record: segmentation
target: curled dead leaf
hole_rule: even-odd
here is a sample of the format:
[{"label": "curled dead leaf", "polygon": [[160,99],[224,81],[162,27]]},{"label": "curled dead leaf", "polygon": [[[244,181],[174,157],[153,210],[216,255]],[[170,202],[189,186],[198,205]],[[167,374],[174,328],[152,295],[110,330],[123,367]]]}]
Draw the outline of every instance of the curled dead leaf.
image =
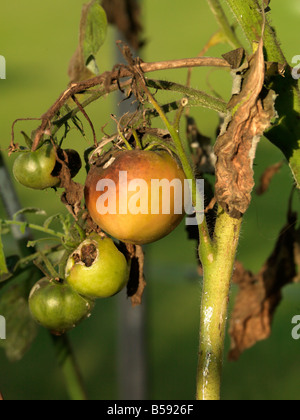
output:
[{"label": "curled dead leaf", "polygon": [[[215,194],[218,202],[231,217],[239,218],[245,213],[249,206],[254,185],[253,172],[253,162],[255,157],[257,145],[264,132],[270,125],[276,113],[274,108],[275,96],[271,90],[267,95],[262,95],[265,73],[265,64],[263,50],[263,40],[261,40],[255,54],[250,58],[248,68],[245,64],[234,72],[234,93],[228,105],[229,112],[215,146],[215,153],[217,157]],[[239,93],[235,92],[240,89]]]},{"label": "curled dead leaf", "polygon": [[282,299],[282,288],[288,284],[299,281],[299,274],[297,274],[297,267],[300,261],[300,229],[296,230],[297,215],[294,213],[289,213],[288,222],[281,231],[273,252],[267,260],[258,274],[254,274],[250,271],[246,270],[241,263],[237,262],[235,268],[233,280],[239,287],[239,289],[231,319],[229,333],[231,337],[231,349],[229,355],[229,360],[237,360],[243,352],[253,346],[259,341],[266,339],[270,336],[272,323],[275,311]]},{"label": "curled dead leaf", "polygon": [[133,307],[141,305],[143,295],[146,285],[144,274],[144,263],[145,259],[143,249],[141,246],[127,243],[120,243],[119,247],[121,251],[125,254],[127,258],[130,262],[130,272],[129,281],[127,287],[127,294],[131,301]]},{"label": "curled dead leaf", "polygon": [[71,171],[67,165],[65,160],[60,159],[59,155],[57,153],[56,157],[61,166],[60,172],[57,176],[61,179],[60,187],[65,189],[61,197],[61,201],[76,220],[77,220],[78,216],[82,209],[82,205],[81,205],[84,195],[84,187],[80,184],[73,181],[72,178]]},{"label": "curled dead leaf", "polygon": [[260,183],[256,190],[256,195],[261,195],[265,193],[269,188],[271,182],[274,176],[279,172],[283,165],[283,161],[281,161],[270,166],[266,169],[260,179]]}]

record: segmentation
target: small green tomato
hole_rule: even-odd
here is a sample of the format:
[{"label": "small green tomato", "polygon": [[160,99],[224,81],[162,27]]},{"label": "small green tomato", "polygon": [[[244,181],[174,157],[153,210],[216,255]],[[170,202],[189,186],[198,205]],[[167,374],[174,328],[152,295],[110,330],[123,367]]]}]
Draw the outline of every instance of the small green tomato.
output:
[{"label": "small green tomato", "polygon": [[50,142],[45,142],[39,149],[33,152],[29,151],[22,152],[17,158],[14,163],[13,172],[16,179],[22,185],[32,189],[42,190],[44,189],[58,186],[60,182],[59,178],[51,175],[56,165],[56,156],[54,148]]},{"label": "small green tomato", "polygon": [[88,317],[89,317],[94,306],[94,302],[79,295],[68,285],[54,280],[49,281],[48,279],[44,278],[35,284],[31,291],[29,298],[29,306],[31,314],[37,323],[48,329],[55,335],[62,335],[67,331],[74,328],[79,322]]},{"label": "small green tomato", "polygon": [[70,170],[71,178],[75,177],[81,168],[82,164],[79,154],[75,150],[69,149],[64,150],[60,149],[55,150],[52,144],[48,140],[44,144],[35,151],[28,150],[28,151],[21,152],[14,162],[13,171],[16,180],[21,184],[26,187],[37,190],[42,190],[53,187],[60,187],[60,179],[58,176],[63,165],[57,160],[56,152],[60,160],[66,163]]},{"label": "small green tomato", "polygon": [[95,234],[92,234],[77,248],[69,258],[66,267],[66,280],[71,287],[78,293],[93,299],[110,297],[121,291],[127,284],[129,277],[129,267],[126,258],[116,247],[112,239]]}]

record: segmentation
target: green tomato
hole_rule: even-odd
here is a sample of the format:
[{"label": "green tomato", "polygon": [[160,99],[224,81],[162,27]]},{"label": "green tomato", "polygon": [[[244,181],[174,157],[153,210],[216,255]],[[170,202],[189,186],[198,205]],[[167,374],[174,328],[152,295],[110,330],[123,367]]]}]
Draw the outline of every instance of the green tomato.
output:
[{"label": "green tomato", "polygon": [[29,307],[32,315],[36,322],[49,330],[56,335],[60,335],[73,328],[81,321],[89,316],[94,306],[94,302],[79,295],[66,284],[64,283],[60,283],[55,280],[50,281],[45,278],[36,283],[31,292],[29,298]]},{"label": "green tomato", "polygon": [[77,248],[69,258],[66,267],[66,281],[76,292],[84,296],[87,296],[93,299],[110,297],[116,294],[126,286],[129,278],[129,266],[125,257],[116,247],[112,239],[95,234],[92,234]]},{"label": "green tomato", "polygon": [[22,185],[32,189],[42,190],[48,188],[58,186],[60,182],[59,178],[51,175],[56,165],[56,156],[54,148],[50,142],[45,142],[39,149],[33,152],[31,151],[22,152],[17,158],[14,163],[13,172],[16,179]]}]

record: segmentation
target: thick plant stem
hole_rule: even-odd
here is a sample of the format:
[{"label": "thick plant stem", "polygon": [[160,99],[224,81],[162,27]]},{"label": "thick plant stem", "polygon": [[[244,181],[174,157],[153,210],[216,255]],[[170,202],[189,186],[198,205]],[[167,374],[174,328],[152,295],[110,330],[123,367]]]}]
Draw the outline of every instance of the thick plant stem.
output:
[{"label": "thick plant stem", "polygon": [[[266,6],[263,0],[225,0],[234,14],[246,37],[249,43],[252,47],[254,41],[258,41],[262,33],[263,15],[264,16],[262,9]],[[278,62],[282,64],[286,64],[286,61],[275,32],[266,18],[267,21],[265,26],[264,39],[264,47],[267,61]]]},{"label": "thick plant stem", "polygon": [[224,212],[223,209],[219,208],[216,225],[213,249],[212,253],[207,255],[206,248],[201,242],[199,252],[204,269],[200,324],[200,332],[199,359],[197,377],[197,400],[220,400],[221,377],[223,360],[225,334],[230,288],[236,252],[242,220],[233,219]]},{"label": "thick plant stem", "polygon": [[67,335],[57,337],[52,335],[57,359],[60,367],[65,379],[65,383],[71,400],[79,401],[83,401],[87,400],[87,395],[83,385],[83,382],[68,338]]}]

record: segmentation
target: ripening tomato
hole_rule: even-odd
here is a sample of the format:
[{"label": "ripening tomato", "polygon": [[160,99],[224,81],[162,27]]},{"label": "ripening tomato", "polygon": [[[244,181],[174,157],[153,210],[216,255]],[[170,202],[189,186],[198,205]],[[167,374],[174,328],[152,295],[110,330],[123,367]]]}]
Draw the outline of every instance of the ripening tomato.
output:
[{"label": "ripening tomato", "polygon": [[133,150],[131,151],[122,151],[113,153],[111,159],[102,166],[94,165],[89,172],[85,186],[85,198],[87,207],[94,222],[105,232],[121,241],[136,244],[144,244],[156,241],[169,234],[182,220],[184,216],[184,186],[185,176],[182,169],[174,158],[166,151],[151,151]]},{"label": "ripening tomato", "polygon": [[66,267],[66,271],[65,275],[67,283],[78,293],[84,296],[87,296],[93,299],[110,297],[116,294],[126,286],[129,278],[129,266],[125,257],[117,248],[111,238],[101,236],[97,234],[92,234],[75,250],[69,258]]},{"label": "ripening tomato", "polygon": [[36,322],[48,329],[55,335],[60,335],[73,328],[78,325],[78,323],[89,316],[94,306],[94,302],[91,300],[83,297],[78,294],[65,283],[61,283],[55,280],[50,281],[45,278],[35,284],[31,291],[29,298],[29,307],[32,315]]}]

